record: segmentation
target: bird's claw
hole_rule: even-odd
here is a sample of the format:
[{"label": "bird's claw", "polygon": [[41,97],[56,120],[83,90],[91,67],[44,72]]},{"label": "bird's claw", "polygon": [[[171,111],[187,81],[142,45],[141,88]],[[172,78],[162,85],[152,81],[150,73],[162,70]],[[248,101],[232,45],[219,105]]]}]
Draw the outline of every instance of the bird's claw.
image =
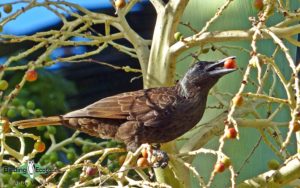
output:
[{"label": "bird's claw", "polygon": [[165,152],[161,150],[153,150],[152,157],[153,161],[152,159],[151,161],[153,165],[151,166],[154,168],[160,168],[158,167],[165,168],[168,164],[169,158],[166,152]]}]

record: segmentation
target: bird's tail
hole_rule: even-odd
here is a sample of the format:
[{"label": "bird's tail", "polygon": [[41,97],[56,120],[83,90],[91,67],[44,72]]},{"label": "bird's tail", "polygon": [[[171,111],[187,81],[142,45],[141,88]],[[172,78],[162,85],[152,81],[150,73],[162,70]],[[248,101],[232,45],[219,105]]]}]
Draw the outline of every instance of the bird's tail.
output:
[{"label": "bird's tail", "polygon": [[16,126],[21,129],[36,127],[42,126],[53,125],[61,125],[63,124],[63,120],[61,116],[52,116],[50,117],[40,118],[24,120],[17,121],[13,122],[13,125]]}]

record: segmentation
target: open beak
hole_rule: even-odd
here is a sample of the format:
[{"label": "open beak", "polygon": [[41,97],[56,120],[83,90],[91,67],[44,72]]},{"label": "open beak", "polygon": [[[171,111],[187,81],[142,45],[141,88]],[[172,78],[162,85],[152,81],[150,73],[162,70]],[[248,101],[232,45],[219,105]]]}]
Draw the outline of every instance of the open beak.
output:
[{"label": "open beak", "polygon": [[236,68],[225,68],[224,65],[225,62],[230,59],[234,59],[235,61],[236,57],[234,56],[230,56],[232,57],[228,57],[224,59],[218,61],[218,62],[211,64],[207,67],[207,70],[210,75],[217,76],[222,76],[226,74],[230,73],[238,69]]}]

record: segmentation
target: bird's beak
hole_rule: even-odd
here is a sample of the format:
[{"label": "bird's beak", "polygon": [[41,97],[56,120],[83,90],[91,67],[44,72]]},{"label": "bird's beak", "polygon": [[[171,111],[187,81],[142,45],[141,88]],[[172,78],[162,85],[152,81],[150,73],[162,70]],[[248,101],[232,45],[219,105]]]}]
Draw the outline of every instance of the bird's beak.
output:
[{"label": "bird's beak", "polygon": [[231,59],[235,60],[237,58],[234,56],[230,56],[232,57],[228,57],[224,59],[218,61],[218,62],[211,64],[207,67],[207,70],[210,75],[217,76],[222,76],[226,74],[230,73],[238,69],[236,68],[226,68],[225,69],[224,64],[227,60]]}]

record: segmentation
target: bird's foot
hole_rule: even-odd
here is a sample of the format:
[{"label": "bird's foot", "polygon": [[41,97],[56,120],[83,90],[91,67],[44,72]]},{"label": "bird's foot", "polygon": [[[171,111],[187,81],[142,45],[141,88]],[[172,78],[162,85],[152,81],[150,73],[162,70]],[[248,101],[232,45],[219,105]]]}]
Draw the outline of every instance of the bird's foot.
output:
[{"label": "bird's foot", "polygon": [[166,152],[163,151],[158,149],[154,149],[152,153],[151,161],[153,168],[159,168],[159,167],[163,168],[167,167],[169,159],[169,158]]},{"label": "bird's foot", "polygon": [[166,152],[160,150],[160,144],[151,144],[153,145],[148,145],[145,149],[147,153],[147,159],[153,168],[160,168],[158,167],[165,168],[168,164],[169,158]]},{"label": "bird's foot", "polygon": [[[145,144],[143,149],[141,151],[141,155],[139,163],[143,163],[142,162],[146,160],[148,164],[148,167],[159,168],[159,167],[164,168],[168,165],[169,158],[166,152],[163,151],[159,149],[160,147],[160,145],[159,144],[153,145]],[[144,165],[140,164],[139,166],[143,166]]]}]

